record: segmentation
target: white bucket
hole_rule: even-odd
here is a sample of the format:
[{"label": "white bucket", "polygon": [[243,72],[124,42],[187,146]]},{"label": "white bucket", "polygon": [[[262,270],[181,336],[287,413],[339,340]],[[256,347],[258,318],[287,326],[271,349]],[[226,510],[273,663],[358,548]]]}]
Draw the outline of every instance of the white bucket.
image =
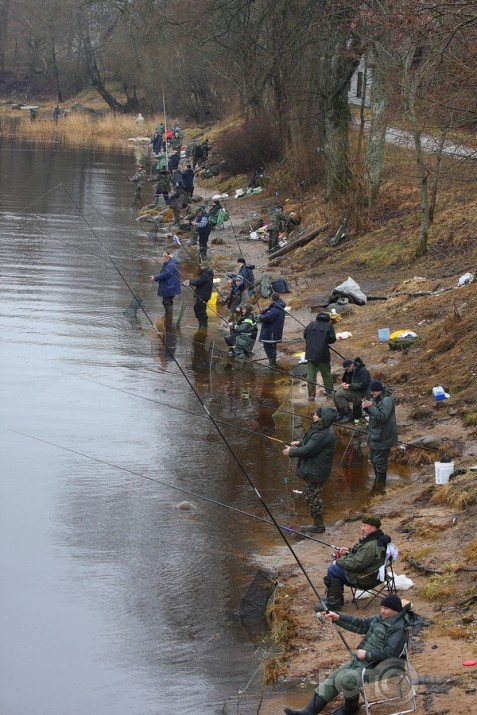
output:
[{"label": "white bucket", "polygon": [[388,342],[390,338],[390,329],[388,328],[382,328],[377,330],[379,342]]},{"label": "white bucket", "polygon": [[439,462],[434,462],[435,470],[435,478],[436,484],[447,484],[450,476],[454,470],[454,462],[443,463]]}]

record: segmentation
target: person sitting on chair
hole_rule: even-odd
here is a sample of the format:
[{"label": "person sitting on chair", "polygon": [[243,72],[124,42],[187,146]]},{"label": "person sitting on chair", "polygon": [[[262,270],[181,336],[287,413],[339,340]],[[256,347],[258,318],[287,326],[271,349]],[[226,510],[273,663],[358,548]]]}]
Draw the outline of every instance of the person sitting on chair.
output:
[{"label": "person sitting on chair", "polygon": [[[363,515],[361,526],[361,538],[351,549],[341,548],[334,554],[335,559],[329,567],[324,581],[327,591],[325,603],[327,608],[331,610],[340,608],[343,604],[343,585],[352,586],[359,585],[363,587],[371,586],[375,583],[379,569],[385,562],[387,545],[391,542],[391,538],[381,531],[381,520],[375,515]],[[319,603],[315,608],[319,612],[326,609]]]},{"label": "person sitting on chair", "polygon": [[364,678],[365,682],[372,682],[385,677],[387,673],[394,674],[400,665],[394,659],[399,658],[406,642],[408,628],[419,619],[411,609],[410,603],[403,607],[401,600],[397,595],[391,594],[382,599],[380,613],[368,618],[362,618],[327,610],[323,618],[351,632],[365,634],[363,638],[349,660],[331,673],[316,689],[311,700],[303,709],[297,710],[286,707],[284,710],[287,715],[317,715],[341,692],[344,696],[344,704],[338,709],[333,711],[333,715],[348,715],[359,711],[359,691],[362,671],[365,670]]},{"label": "person sitting on chair", "polygon": [[[370,374],[361,358],[357,357],[353,361],[349,359],[345,359],[343,363],[344,371],[340,388],[335,391],[333,397],[334,402],[339,414],[336,422],[347,423],[362,417],[362,410],[361,405],[363,398],[369,395],[369,387],[371,380]],[[350,402],[352,405],[352,413],[350,409]]]}]

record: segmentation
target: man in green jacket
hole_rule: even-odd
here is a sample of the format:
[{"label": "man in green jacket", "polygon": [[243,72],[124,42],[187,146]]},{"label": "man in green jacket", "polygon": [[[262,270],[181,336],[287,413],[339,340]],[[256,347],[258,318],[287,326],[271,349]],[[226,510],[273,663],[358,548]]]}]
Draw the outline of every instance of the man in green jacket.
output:
[{"label": "man in green jacket", "polygon": [[326,530],[323,521],[324,508],[321,493],[322,484],[330,477],[337,440],[332,425],[336,419],[337,413],[335,409],[327,407],[322,407],[313,412],[312,419],[312,424],[302,441],[295,441],[282,450],[282,454],[291,458],[298,458],[298,475],[306,481],[303,493],[305,501],[313,519],[313,524],[302,526],[301,532],[322,533]]},{"label": "man in green jacket", "polygon": [[370,383],[371,400],[366,397],[362,400],[362,407],[369,416],[368,443],[368,458],[374,467],[376,484],[385,486],[386,482],[390,449],[398,445],[398,432],[395,411],[395,404],[390,387],[384,387],[381,382],[375,380]]},{"label": "man in green jacket", "polygon": [[[326,602],[326,607],[331,610],[339,609],[343,604],[343,585],[352,586],[359,584],[364,588],[375,583],[377,573],[385,561],[387,545],[391,542],[391,538],[383,533],[381,529],[381,520],[376,515],[363,515],[360,531],[362,538],[350,549],[344,547],[337,550],[335,554],[335,559],[328,568],[324,582],[327,589]],[[325,610],[323,605],[319,604],[315,607],[318,612]]]},{"label": "man in green jacket", "polygon": [[367,618],[354,617],[346,614],[329,611],[323,615],[326,619],[351,632],[365,634],[350,660],[331,673],[316,689],[311,700],[306,707],[300,710],[285,708],[286,715],[317,715],[341,692],[344,696],[344,705],[337,710],[333,711],[333,715],[348,715],[359,710],[359,685],[361,681],[361,674],[364,669],[366,682],[376,681],[402,670],[402,662],[399,658],[406,641],[408,628],[417,622],[418,618],[411,610],[411,603],[404,607],[399,597],[393,594],[382,599],[379,615]]}]

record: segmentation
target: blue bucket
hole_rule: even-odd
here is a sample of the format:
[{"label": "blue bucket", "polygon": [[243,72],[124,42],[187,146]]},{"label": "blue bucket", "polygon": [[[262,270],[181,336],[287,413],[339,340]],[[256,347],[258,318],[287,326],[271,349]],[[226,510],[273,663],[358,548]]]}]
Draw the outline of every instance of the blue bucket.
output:
[{"label": "blue bucket", "polygon": [[378,336],[379,342],[388,342],[390,338],[390,329],[386,328],[381,328],[383,329],[378,329]]}]

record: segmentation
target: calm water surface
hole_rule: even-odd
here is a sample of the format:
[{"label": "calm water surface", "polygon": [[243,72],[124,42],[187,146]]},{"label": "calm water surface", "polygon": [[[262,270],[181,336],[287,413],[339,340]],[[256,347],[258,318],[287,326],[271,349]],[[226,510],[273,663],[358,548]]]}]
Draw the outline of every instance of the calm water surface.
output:
[{"label": "calm water surface", "polygon": [[[289,387],[275,388],[273,376],[256,365],[239,366],[210,359],[210,346],[214,339],[221,348],[223,333],[214,317],[206,339],[197,334],[190,294],[184,296],[188,306],[180,328],[167,336],[168,349],[155,337],[147,320],[163,313],[153,284],[147,279],[163,250],[139,229],[128,178],[134,171],[131,153],[66,149],[58,144],[38,145],[0,140],[1,413],[0,596],[0,710],[3,715],[164,715],[171,712],[205,714],[237,712],[238,693],[246,687],[260,662],[255,643],[234,614],[256,571],[250,559],[283,543],[273,528],[186,494],[190,491],[266,518],[266,514],[236,461],[235,454],[278,519],[296,525],[305,513],[291,470],[276,443],[223,426],[230,450],[210,423],[191,385],[218,420],[291,440],[291,418],[284,414],[274,422],[273,411],[286,398]],[[369,484],[367,469],[341,470],[338,465],[326,490],[329,519],[338,516],[344,507],[358,506]],[[255,679],[240,698],[239,713],[256,712],[260,684]],[[133,295],[141,295],[146,314],[124,315]],[[185,279],[196,272],[184,253],[181,268]],[[192,512],[176,508],[184,498],[195,503]],[[340,504],[332,504],[338,488]]]}]

